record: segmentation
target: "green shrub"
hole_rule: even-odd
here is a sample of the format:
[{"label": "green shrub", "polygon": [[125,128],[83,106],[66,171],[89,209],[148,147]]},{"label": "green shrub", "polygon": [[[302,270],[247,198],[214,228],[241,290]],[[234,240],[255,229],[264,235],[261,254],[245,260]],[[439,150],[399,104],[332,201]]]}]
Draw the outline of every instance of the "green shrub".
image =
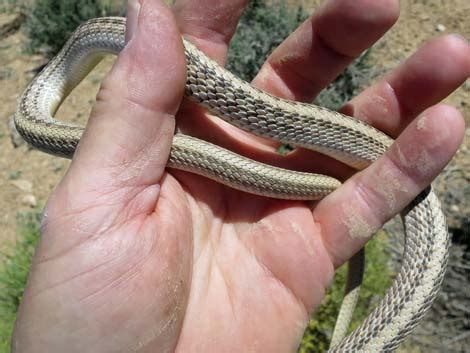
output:
[{"label": "green shrub", "polygon": [[110,5],[109,1],[97,0],[36,0],[30,9],[24,10],[27,15],[27,19],[24,28],[29,41],[26,48],[33,53],[42,53],[49,57],[51,57],[57,53],[76,28],[82,23],[89,19],[103,16],[116,14],[116,10]]},{"label": "green shrub", "polygon": [[252,0],[246,9],[239,23],[236,33],[232,39],[227,62],[227,68],[240,77],[248,81],[252,80],[264,62],[267,57],[301,22],[307,18],[307,14],[299,7],[293,10],[285,5],[284,2],[276,2],[272,5],[268,5],[264,0]]},{"label": "green shrub", "polygon": [[0,272],[0,353],[5,353],[10,352],[10,341],[16,315],[26,282],[34,249],[39,238],[39,227],[40,211],[19,214],[18,219],[19,226],[16,245],[10,247],[1,255]]},{"label": "green shrub", "polygon": [[315,104],[321,105],[330,109],[337,110],[363,89],[365,85],[369,83],[373,77],[375,73],[372,72],[367,60],[369,56],[371,49],[366,51],[350,65],[330,84],[323,90],[320,93],[315,100]]},{"label": "green shrub", "polygon": [[[391,273],[387,266],[386,256],[386,234],[380,231],[375,238],[366,245],[366,261],[364,281],[360,291],[360,297],[352,319],[350,330],[356,328],[365,318],[370,311],[377,305],[380,298],[384,295],[386,290],[391,285]],[[332,286],[327,293],[320,307],[312,317],[306,330],[299,349],[299,353],[323,352],[328,349],[329,343],[344,294],[344,289],[346,281],[347,266],[342,266],[337,272]]]}]

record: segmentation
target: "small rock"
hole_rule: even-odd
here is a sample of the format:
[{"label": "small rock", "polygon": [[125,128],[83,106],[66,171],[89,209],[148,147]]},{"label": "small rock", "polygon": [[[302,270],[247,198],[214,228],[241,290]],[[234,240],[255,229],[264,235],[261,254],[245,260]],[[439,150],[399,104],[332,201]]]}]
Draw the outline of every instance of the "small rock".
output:
[{"label": "small rock", "polygon": [[436,26],[436,30],[439,32],[443,32],[447,29],[446,28],[443,24],[439,24]]},{"label": "small rock", "polygon": [[25,205],[30,207],[33,208],[37,206],[37,201],[35,196],[31,194],[27,194],[29,195],[25,195],[21,200],[21,202]]},{"label": "small rock", "polygon": [[64,166],[62,162],[62,160],[57,159],[53,159],[49,166],[49,169],[55,173],[57,173],[63,170]]},{"label": "small rock", "polygon": [[23,179],[20,179],[16,180],[10,181],[12,182],[10,183],[19,189],[27,193],[31,193],[33,188],[33,186],[31,182]]},{"label": "small rock", "polygon": [[22,173],[20,170],[15,170],[11,171],[8,175],[8,179],[11,180],[15,180],[19,179]]},{"label": "small rock", "polygon": [[450,210],[453,212],[457,213],[461,210],[460,209],[457,205],[453,204],[455,205],[451,205]]}]

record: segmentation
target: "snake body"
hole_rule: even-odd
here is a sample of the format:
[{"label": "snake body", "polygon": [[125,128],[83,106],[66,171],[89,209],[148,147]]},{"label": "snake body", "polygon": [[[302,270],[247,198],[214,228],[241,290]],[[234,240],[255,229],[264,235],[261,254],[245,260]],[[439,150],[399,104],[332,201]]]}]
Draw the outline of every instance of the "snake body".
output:
[{"label": "snake body", "polygon": [[[360,121],[317,106],[284,100],[265,93],[242,81],[207,57],[189,42],[183,39],[187,65],[186,95],[223,119],[244,130],[285,143],[321,152],[357,169],[364,169],[385,152],[393,142],[391,138]],[[449,240],[445,219],[438,200],[429,186],[408,207],[402,214],[405,227],[405,245],[402,267],[385,296],[363,323],[348,336],[344,338],[348,320],[340,317],[337,327],[343,326],[335,336],[330,350],[336,352],[353,351],[370,352],[394,350],[415,327],[431,305],[440,287],[447,263]],[[76,30],[62,50],[32,82],[23,94],[15,118],[16,128],[26,141],[38,149],[71,159],[84,131],[83,127],[59,121],[53,117],[60,104],[71,91],[107,53],[118,54],[124,48],[125,18],[109,17],[88,21]],[[320,175],[290,171],[258,163],[209,143],[177,132],[174,137],[167,166],[199,174],[234,188],[256,194],[277,198],[305,200],[321,199],[341,184],[333,178]]]}]

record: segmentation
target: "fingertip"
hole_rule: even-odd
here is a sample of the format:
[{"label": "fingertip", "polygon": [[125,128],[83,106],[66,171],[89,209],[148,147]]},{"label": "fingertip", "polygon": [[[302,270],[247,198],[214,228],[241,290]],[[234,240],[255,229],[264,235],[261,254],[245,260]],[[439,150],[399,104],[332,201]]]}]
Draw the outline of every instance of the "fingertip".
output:
[{"label": "fingertip", "polygon": [[[95,179],[118,189],[125,185],[151,185],[159,182],[163,174],[170,150],[175,127],[175,116],[183,96],[186,73],[184,50],[180,34],[170,9],[160,1],[140,1],[140,10],[137,18],[131,26],[135,26],[132,38],[120,53],[113,67],[103,81],[85,131],[75,154],[72,166],[76,179],[80,179],[81,174],[93,170]],[[87,189],[90,185],[81,182],[75,184]]]},{"label": "fingertip", "polygon": [[463,139],[465,128],[465,124],[462,115],[458,110],[451,106],[443,104],[440,104],[427,109],[416,118],[405,130],[400,136],[391,148],[387,155],[394,165],[415,184],[418,191],[431,183],[433,179],[437,176],[450,160],[458,149]]},{"label": "fingertip", "polygon": [[463,139],[465,128],[465,122],[461,112],[451,105],[443,104],[439,104],[429,108],[419,115],[415,120],[416,129],[420,134],[420,140],[429,141],[429,147],[434,148],[435,146],[439,148],[442,153],[450,156],[454,154],[460,145]]},{"label": "fingertip", "polygon": [[464,132],[464,121],[459,111],[451,106],[440,104],[427,109],[412,122],[384,155],[367,168],[356,174],[335,191],[320,202],[314,211],[315,220],[320,224],[324,234],[323,239],[325,246],[337,266],[341,264],[363,246],[373,232],[407,205],[438,175],[452,157],[462,141]]},{"label": "fingertip", "polygon": [[368,123],[391,136],[396,137],[406,128],[417,115],[427,108],[441,101],[450,94],[470,76],[470,46],[461,35],[444,35],[427,42],[413,55],[405,61],[396,69],[389,73],[382,79],[351,100],[342,110],[344,112]]},{"label": "fingertip", "polygon": [[423,50],[429,55],[433,54],[440,60],[439,65],[445,65],[441,71],[447,74],[457,72],[461,73],[459,76],[468,77],[470,74],[470,46],[464,37],[458,34],[450,34],[446,35],[440,36],[431,40],[423,46]]},{"label": "fingertip", "polygon": [[454,33],[438,38],[438,40],[442,41],[444,46],[447,48],[448,55],[452,56],[456,64],[457,65],[467,72],[467,77],[470,76],[470,45],[468,41],[462,35]]},{"label": "fingertip", "polygon": [[439,104],[429,108],[419,115],[415,120],[415,127],[420,139],[427,141],[430,148],[439,147],[442,153],[453,154],[462,142],[465,128],[465,122],[461,112],[451,105],[443,104]]},{"label": "fingertip", "polygon": [[254,81],[255,85],[278,96],[294,100],[309,102],[329,83],[356,57],[378,40],[398,19],[399,11],[399,4],[397,0],[374,1],[368,0],[340,0],[336,1],[328,1],[315,12],[313,16],[302,24],[271,54]]},{"label": "fingertip", "polygon": [[[317,31],[325,43],[336,51],[344,55],[353,57],[358,55],[366,48],[370,46],[398,20],[400,11],[399,1],[395,0],[386,0],[382,1],[368,0],[340,0],[338,1],[328,1],[315,15],[314,25]],[[337,18],[341,18],[341,23],[338,23]],[[348,38],[347,42],[343,38]]]},{"label": "fingertip", "polygon": [[[441,38],[447,50],[448,55],[453,58],[454,67],[460,70],[460,76],[462,77],[457,83],[461,84],[470,77],[470,44],[466,38],[459,34],[451,34]],[[452,70],[455,72],[458,70],[454,69]]]},{"label": "fingertip", "polygon": [[[128,91],[131,96],[130,100],[149,108],[159,110],[174,115],[178,109],[180,100],[183,93],[186,75],[184,51],[180,34],[176,22],[170,9],[164,3],[147,1],[142,3],[134,41],[125,49],[126,53],[122,53],[129,59],[126,66]],[[177,96],[175,92],[181,93]],[[178,102],[174,102],[176,97]]]},{"label": "fingertip", "polygon": [[[426,97],[427,102],[433,101],[434,103],[442,99],[443,91],[448,94],[465,81],[470,75],[470,47],[464,38],[456,34],[444,35],[433,39],[424,44],[416,53],[408,59],[395,71],[390,75],[389,81],[403,101],[405,107],[412,111],[415,105],[412,100],[406,97],[410,91],[415,91],[419,96]],[[429,87],[434,88],[430,91]]]}]

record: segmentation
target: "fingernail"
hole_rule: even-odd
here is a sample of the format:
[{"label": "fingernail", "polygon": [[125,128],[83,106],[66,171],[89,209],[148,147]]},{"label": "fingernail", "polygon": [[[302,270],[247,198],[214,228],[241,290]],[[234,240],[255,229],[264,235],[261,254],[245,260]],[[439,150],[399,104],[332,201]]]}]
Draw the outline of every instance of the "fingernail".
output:
[{"label": "fingernail", "polygon": [[127,10],[127,19],[126,30],[125,43],[127,44],[133,37],[137,28],[138,22],[139,13],[140,11],[141,5],[139,0],[130,0],[128,1]]}]

